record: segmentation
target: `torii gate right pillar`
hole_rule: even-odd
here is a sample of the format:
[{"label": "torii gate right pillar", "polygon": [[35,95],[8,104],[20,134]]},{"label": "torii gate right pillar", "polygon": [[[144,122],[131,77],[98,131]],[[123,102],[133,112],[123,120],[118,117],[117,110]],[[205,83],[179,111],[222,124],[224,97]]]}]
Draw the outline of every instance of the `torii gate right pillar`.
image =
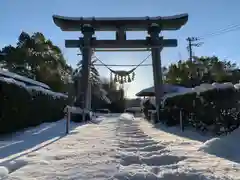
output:
[{"label": "torii gate right pillar", "polygon": [[156,46],[160,40],[159,34],[161,31],[161,27],[158,27],[160,26],[156,24],[152,24],[152,26],[148,28],[148,33],[150,36],[150,41],[152,46],[154,46],[151,49],[152,58],[153,76],[154,83],[155,97],[156,102],[157,116],[159,120],[159,107],[161,103],[161,98],[163,95],[163,90],[162,85],[163,87],[162,73],[161,62],[161,58],[160,54],[163,47],[159,46],[158,47]]}]

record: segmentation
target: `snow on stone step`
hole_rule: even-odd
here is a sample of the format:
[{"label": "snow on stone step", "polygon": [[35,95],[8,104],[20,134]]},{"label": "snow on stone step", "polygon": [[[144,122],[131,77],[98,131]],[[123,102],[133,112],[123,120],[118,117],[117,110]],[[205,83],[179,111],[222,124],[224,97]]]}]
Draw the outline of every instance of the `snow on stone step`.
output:
[{"label": "snow on stone step", "polygon": [[159,166],[173,164],[177,163],[185,159],[185,157],[174,156],[172,155],[166,154],[154,155],[146,157],[144,157],[144,156],[132,153],[133,154],[127,153],[129,154],[122,154],[121,159],[121,165],[126,166],[128,166],[132,164],[142,164],[150,166]]},{"label": "snow on stone step", "polygon": [[170,155],[167,154],[163,155],[154,155],[147,157],[142,157],[141,159],[142,163],[147,164],[149,166],[158,166],[174,164],[179,162],[185,159],[185,157]]},{"label": "snow on stone step", "polygon": [[143,172],[138,172],[134,173],[128,172],[123,172],[116,174],[114,177],[118,179],[119,180],[158,180],[158,178],[155,174],[151,173]]},{"label": "snow on stone step", "polygon": [[124,139],[123,141],[123,139],[118,142],[121,143],[121,142],[124,143],[124,142],[129,143],[127,142],[132,143],[146,143],[157,142],[152,139]]},{"label": "snow on stone step", "polygon": [[133,131],[127,132],[122,131],[125,132],[123,133],[127,135],[138,134],[144,134],[144,132],[138,129]]},{"label": "snow on stone step", "polygon": [[148,138],[148,135],[143,135],[145,134],[141,135],[130,135],[132,136],[126,135],[121,135],[123,134],[119,135],[124,138],[124,137],[128,138],[129,137],[134,138],[138,138],[136,139],[140,138],[144,139],[142,138]]},{"label": "snow on stone step", "polygon": [[[184,159],[184,157],[172,156],[173,155],[163,154],[169,151],[165,150],[165,151],[162,150],[166,147],[160,145],[139,129],[138,125],[134,125],[133,121],[125,121],[124,124],[119,124],[118,132],[119,140],[120,138],[119,145],[120,149],[119,153],[121,168],[119,169],[124,170],[115,175],[115,179],[136,179],[140,180],[143,179],[159,179],[158,174],[160,169],[154,170],[154,166],[162,166],[170,164],[174,164]],[[150,170],[144,172],[144,168],[148,167]],[[131,167],[131,169],[125,168],[127,167]],[[135,172],[131,171],[135,168]]]},{"label": "snow on stone step", "polygon": [[159,145],[150,145],[137,149],[140,151],[146,152],[157,151],[162,149],[166,147]]},{"label": "snow on stone step", "polygon": [[127,148],[131,147],[142,148],[146,146],[152,145],[156,145],[158,143],[153,141],[152,142],[138,143],[131,143],[127,142],[123,143],[125,142],[120,142],[119,145],[121,148]]},{"label": "snow on stone step", "polygon": [[139,154],[145,157],[149,157],[155,155],[160,155],[168,153],[171,153],[169,152],[171,151],[166,148],[156,151],[144,152],[139,152]]}]

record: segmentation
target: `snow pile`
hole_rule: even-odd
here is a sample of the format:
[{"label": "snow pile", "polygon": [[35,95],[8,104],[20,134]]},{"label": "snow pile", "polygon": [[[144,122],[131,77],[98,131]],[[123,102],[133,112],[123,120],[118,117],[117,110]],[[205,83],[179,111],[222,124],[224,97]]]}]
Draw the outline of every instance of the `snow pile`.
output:
[{"label": "snow pile", "polygon": [[205,142],[199,149],[201,151],[211,154],[237,162],[240,162],[240,145],[239,141],[240,133],[240,128],[238,128],[230,134],[226,136],[222,137],[216,138],[211,139]]},{"label": "snow pile", "polygon": [[27,161],[23,160],[14,160],[12,161],[0,164],[0,178],[4,178],[5,177],[9,174],[27,165],[28,163]]},{"label": "snow pile", "polygon": [[134,118],[135,117],[131,114],[128,113],[124,113],[120,115],[119,119],[122,120],[133,120]]},{"label": "snow pile", "polygon": [[9,173],[8,169],[6,167],[2,166],[0,166],[0,179],[1,179],[5,177],[7,177],[7,176]]}]

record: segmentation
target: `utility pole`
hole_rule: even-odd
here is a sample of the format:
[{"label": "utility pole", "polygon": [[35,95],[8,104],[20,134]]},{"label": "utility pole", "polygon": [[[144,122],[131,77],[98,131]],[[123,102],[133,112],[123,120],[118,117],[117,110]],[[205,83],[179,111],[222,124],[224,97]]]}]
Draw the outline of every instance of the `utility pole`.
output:
[{"label": "utility pole", "polygon": [[200,47],[203,43],[204,42],[193,43],[200,40],[198,39],[200,38],[193,37],[189,37],[186,39],[188,42],[187,50],[189,51],[189,60],[192,61],[193,57],[193,48],[192,50],[193,46],[196,47]]}]

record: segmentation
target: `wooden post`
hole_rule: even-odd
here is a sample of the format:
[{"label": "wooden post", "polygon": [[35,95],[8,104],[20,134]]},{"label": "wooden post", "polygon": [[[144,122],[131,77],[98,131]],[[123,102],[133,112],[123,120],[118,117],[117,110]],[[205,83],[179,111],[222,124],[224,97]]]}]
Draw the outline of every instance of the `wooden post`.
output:
[{"label": "wooden post", "polygon": [[85,122],[86,122],[86,118],[85,109],[86,108],[82,109],[82,121]]},{"label": "wooden post", "polygon": [[180,108],[180,126],[182,133],[184,130],[184,128],[182,116],[182,110]]},{"label": "wooden post", "polygon": [[67,108],[67,112],[66,125],[66,134],[70,133],[69,132],[69,124],[71,116],[71,112],[68,106]]}]

